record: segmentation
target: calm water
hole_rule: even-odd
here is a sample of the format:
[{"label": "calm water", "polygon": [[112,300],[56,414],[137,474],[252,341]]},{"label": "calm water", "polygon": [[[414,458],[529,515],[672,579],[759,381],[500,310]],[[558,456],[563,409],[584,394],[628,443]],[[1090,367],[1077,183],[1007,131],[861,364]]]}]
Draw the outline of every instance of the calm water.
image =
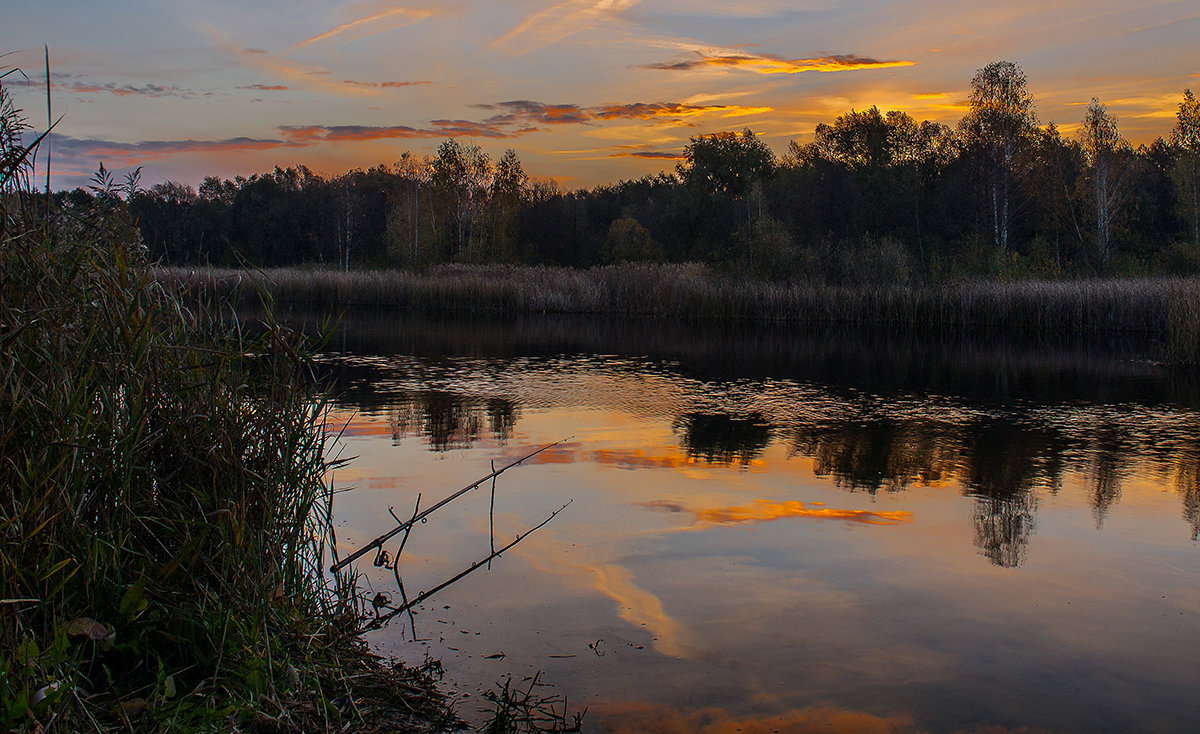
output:
[{"label": "calm water", "polygon": [[[369,636],[376,650],[408,660],[441,658],[462,715],[473,716],[497,680],[541,673],[573,710],[588,708],[583,731],[716,732],[1051,731],[1195,731],[1200,708],[1200,401],[1195,380],[1164,372],[1143,357],[1154,346],[1123,341],[1099,344],[932,342],[779,329],[696,329],[673,324],[545,318],[502,323],[406,322],[387,314],[347,316],[323,359],[337,377],[341,455],[357,457],[336,477],[338,539],[344,554],[393,527],[388,508],[404,518],[467,484],[542,444],[565,442],[499,477],[495,490],[494,537],[502,546],[569,502],[569,507],[498,560],[428,600],[415,616],[416,642],[406,617]],[[411,597],[489,555],[489,484],[442,509],[413,531],[399,563]],[[398,597],[394,576],[363,561],[367,592]]]}]

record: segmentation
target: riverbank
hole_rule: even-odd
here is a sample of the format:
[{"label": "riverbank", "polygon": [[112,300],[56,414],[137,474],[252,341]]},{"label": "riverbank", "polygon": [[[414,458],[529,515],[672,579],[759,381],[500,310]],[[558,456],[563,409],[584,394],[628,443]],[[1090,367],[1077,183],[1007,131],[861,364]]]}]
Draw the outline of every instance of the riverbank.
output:
[{"label": "riverbank", "polygon": [[586,269],[521,266],[443,266],[424,271],[337,271],[288,268],[264,270],[157,268],[154,275],[191,302],[234,301],[264,292],[280,303],[383,306],[427,314],[490,314],[542,313],[643,315],[686,320],[750,320],[812,325],[843,324],[884,327],[905,332],[946,334],[966,330],[1002,333],[1068,334],[1138,332],[1158,335],[1163,342],[1162,360],[1175,364],[1200,363],[1200,278],[1134,278],[1079,280],[970,281],[935,285],[843,285],[757,280],[721,275],[700,264],[627,264]]},{"label": "riverbank", "polygon": [[154,285],[131,247],[54,242],[34,232],[6,239],[0,258],[3,286],[0,296],[0,486],[6,487],[0,512],[0,701],[0,719],[7,731],[325,731],[431,731],[454,727],[458,722],[436,685],[437,666],[409,670],[372,655],[359,635],[363,611],[352,576],[327,577],[322,571],[331,538],[323,401],[299,340],[277,326],[255,341],[213,332]]}]

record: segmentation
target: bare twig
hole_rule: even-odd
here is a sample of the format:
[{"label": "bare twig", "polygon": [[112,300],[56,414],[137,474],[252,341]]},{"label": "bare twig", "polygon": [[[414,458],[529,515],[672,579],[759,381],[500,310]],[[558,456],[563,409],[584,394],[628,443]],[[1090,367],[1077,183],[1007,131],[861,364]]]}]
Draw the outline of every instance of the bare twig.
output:
[{"label": "bare twig", "polygon": [[421,593],[410,601],[406,601],[399,607],[392,608],[392,611],[373,620],[366,625],[366,629],[374,629],[381,626],[393,617],[418,605],[426,599],[460,580],[466,576],[484,566],[489,562],[517,544],[534,532],[549,523],[557,514],[570,505],[570,500],[543,521],[523,534],[519,534],[512,542],[500,549],[491,553],[487,557],[476,562],[463,571],[430,589]]},{"label": "bare twig", "polygon": [[484,482],[563,442],[568,441],[568,437],[542,447],[491,473],[447,497],[413,518],[374,540],[362,548],[331,566],[331,572],[335,573],[343,567],[383,544],[389,539],[411,527],[419,521],[424,521],[428,515],[469,491],[477,488]]}]

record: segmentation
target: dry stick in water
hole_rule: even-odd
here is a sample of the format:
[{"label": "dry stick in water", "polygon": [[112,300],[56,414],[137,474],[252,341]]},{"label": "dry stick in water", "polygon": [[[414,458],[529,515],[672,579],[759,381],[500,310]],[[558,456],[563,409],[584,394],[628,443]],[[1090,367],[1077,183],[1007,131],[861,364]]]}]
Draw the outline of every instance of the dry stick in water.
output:
[{"label": "dry stick in water", "polygon": [[[489,532],[490,550],[494,555],[495,551],[494,522],[495,492],[496,486],[496,477],[493,475],[492,479],[490,500],[489,517]],[[491,570],[491,563],[489,559],[488,564],[488,569]],[[494,460],[491,464],[494,474]]]},{"label": "dry stick in water", "polygon": [[487,557],[476,562],[462,572],[430,589],[421,593],[411,601],[404,602],[401,607],[392,607],[391,611],[374,619],[366,625],[364,629],[376,629],[389,622],[391,618],[416,606],[437,592],[442,590],[482,567],[492,560],[517,544],[534,532],[547,524],[560,512],[572,503],[572,499],[555,511],[543,521],[523,534],[519,534],[512,542],[500,549],[491,553]]},{"label": "dry stick in water", "polygon": [[[392,567],[393,572],[403,604],[407,607],[408,603],[407,595],[399,571],[399,560],[410,534],[411,526],[411,520],[410,522],[409,529],[405,531],[401,543],[397,549]],[[408,614],[412,636],[412,641],[417,642],[418,640],[415,628],[415,617],[409,606]],[[413,514],[414,519],[417,515],[419,510],[421,495],[418,494]]]},{"label": "dry stick in water", "polygon": [[416,524],[419,521],[423,521],[433,512],[469,491],[475,489],[484,482],[504,472],[545,451],[572,438],[568,437],[542,447],[499,469],[454,493],[413,518],[374,540],[349,556],[333,564],[330,569],[334,574],[343,567],[361,557],[373,549],[379,548],[386,541]]}]

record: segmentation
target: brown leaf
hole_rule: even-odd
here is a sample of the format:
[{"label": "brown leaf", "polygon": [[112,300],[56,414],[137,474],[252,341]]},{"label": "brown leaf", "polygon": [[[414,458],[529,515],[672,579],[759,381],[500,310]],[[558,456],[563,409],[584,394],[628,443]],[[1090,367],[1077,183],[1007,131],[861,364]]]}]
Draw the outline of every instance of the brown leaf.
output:
[{"label": "brown leaf", "polygon": [[79,617],[68,622],[65,627],[66,633],[70,636],[85,636],[90,639],[99,641],[109,639],[112,633],[105,625],[90,618],[86,617]]},{"label": "brown leaf", "polygon": [[120,703],[120,707],[125,714],[131,716],[136,716],[149,707],[146,699],[138,697]]}]

